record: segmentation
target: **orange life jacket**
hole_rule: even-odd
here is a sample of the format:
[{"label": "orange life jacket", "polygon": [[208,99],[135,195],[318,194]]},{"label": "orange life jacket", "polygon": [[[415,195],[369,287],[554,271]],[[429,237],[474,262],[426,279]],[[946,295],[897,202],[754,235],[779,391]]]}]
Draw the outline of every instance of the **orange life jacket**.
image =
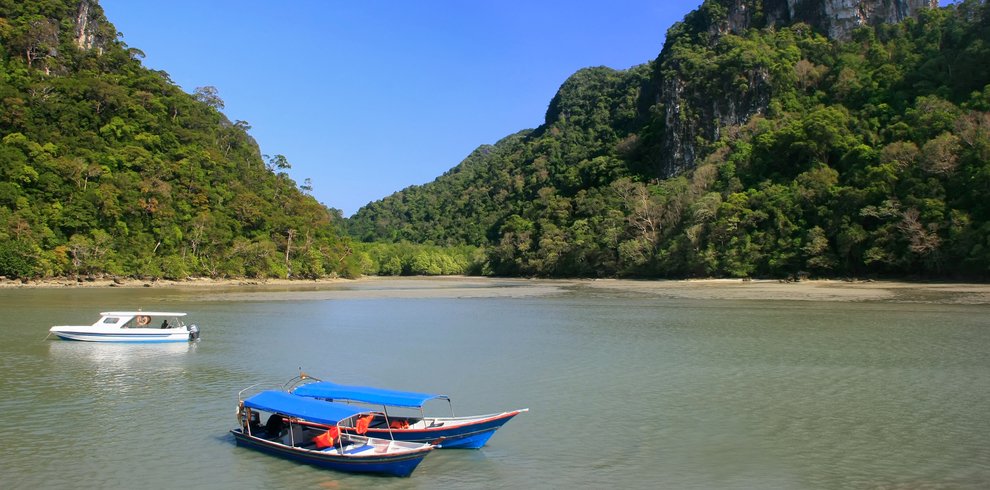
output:
[{"label": "orange life jacket", "polygon": [[364,435],[366,433],[370,423],[374,417],[374,414],[370,414],[363,417],[358,418],[356,425],[356,433],[360,435]]},{"label": "orange life jacket", "polygon": [[389,427],[392,429],[406,429],[410,426],[409,425],[408,421],[404,420],[394,420],[390,423]]},{"label": "orange life jacket", "polygon": [[320,435],[313,438],[312,440],[316,445],[318,449],[323,449],[328,447],[332,447],[335,443],[335,439],[339,436],[339,430],[335,427],[330,427],[326,432]]}]

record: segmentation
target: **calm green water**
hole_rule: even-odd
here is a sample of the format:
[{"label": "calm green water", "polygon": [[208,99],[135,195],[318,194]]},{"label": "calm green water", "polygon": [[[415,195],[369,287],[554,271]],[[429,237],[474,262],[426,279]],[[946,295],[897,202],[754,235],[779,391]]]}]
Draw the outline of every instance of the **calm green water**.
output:
[{"label": "calm green water", "polygon": [[[242,290],[90,289],[0,290],[0,447],[4,448],[0,485],[4,488],[572,488],[990,488],[990,307],[905,304],[678,300],[579,289],[535,297],[389,298],[366,291],[383,283],[357,283],[347,295],[332,298]],[[435,451],[409,479],[356,476],[316,469],[236,447],[231,439],[237,390],[259,381],[282,383],[300,370],[336,381],[450,394],[458,415],[529,407],[479,451]],[[188,311],[204,332],[201,343],[141,346],[43,340],[52,324],[91,323],[99,311],[137,308]]]}]

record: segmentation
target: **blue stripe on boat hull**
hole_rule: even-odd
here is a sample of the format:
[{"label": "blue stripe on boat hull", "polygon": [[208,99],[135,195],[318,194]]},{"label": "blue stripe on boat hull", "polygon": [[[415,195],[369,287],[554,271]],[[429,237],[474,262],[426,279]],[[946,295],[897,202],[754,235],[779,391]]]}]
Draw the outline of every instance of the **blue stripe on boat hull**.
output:
[{"label": "blue stripe on boat hull", "polygon": [[172,333],[154,334],[128,334],[106,333],[76,332],[53,332],[55,335],[64,340],[75,341],[119,343],[154,343],[177,342],[189,342],[188,335],[184,333],[182,337],[178,338],[174,338]]},{"label": "blue stripe on boat hull", "polygon": [[237,445],[292,460],[338,471],[364,473],[378,473],[404,477],[408,477],[430,451],[424,451],[398,456],[366,457],[356,458],[315,451],[296,450],[280,444],[252,437],[242,433],[238,428],[230,431],[234,436]]}]

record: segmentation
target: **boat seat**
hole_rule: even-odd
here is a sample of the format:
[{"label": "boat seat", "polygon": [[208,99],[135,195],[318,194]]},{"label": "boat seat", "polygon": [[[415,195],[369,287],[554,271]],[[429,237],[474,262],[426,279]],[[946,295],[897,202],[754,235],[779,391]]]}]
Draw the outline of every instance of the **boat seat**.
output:
[{"label": "boat seat", "polygon": [[374,447],[366,444],[361,445],[356,445],[348,446],[344,448],[344,454],[353,454],[365,451],[372,447]]}]

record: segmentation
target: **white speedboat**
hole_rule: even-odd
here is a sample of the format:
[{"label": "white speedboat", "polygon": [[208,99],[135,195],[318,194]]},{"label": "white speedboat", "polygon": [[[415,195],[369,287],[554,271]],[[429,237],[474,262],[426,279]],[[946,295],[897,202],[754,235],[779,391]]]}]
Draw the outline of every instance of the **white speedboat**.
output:
[{"label": "white speedboat", "polygon": [[50,328],[50,334],[54,334],[60,338],[66,340],[101,342],[124,342],[149,343],[195,341],[200,337],[199,328],[194,324],[186,325],[181,319],[188,314],[175,312],[137,311],[117,311],[115,312],[101,312],[101,317],[96,323],[86,326],[54,326]]}]

